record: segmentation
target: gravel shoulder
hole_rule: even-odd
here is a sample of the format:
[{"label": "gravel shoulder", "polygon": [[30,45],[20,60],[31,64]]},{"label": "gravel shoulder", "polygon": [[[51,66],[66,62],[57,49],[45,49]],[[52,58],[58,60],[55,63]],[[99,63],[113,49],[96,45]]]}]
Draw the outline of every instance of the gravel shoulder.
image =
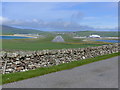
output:
[{"label": "gravel shoulder", "polygon": [[16,82],[3,85],[2,87],[5,88],[118,88],[118,57],[115,57],[108,59],[92,63],[78,67],[71,69],[57,72],[41,76],[29,79]]}]

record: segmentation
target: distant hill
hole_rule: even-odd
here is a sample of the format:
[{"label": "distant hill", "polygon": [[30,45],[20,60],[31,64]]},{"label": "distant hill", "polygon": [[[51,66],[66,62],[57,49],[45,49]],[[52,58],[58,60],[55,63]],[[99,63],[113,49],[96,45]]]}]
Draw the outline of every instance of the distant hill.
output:
[{"label": "distant hill", "polygon": [[88,36],[92,34],[96,34],[101,36],[104,37],[108,37],[106,36],[111,37],[117,37],[118,36],[118,32],[116,31],[78,31],[77,30],[76,35],[81,36]]},{"label": "distant hill", "polygon": [[[4,25],[1,26],[0,24],[0,30],[2,26],[2,34],[43,34],[49,36],[50,35],[54,35],[56,33],[66,33],[70,34],[72,32],[66,32],[68,31],[64,32],[66,31],[60,32],[61,31],[57,32],[59,31],[55,32],[47,32],[38,30],[30,29],[24,29],[12,27]],[[76,36],[88,36],[92,34],[96,34],[101,36],[104,37],[108,36],[109,37],[114,37],[118,36],[118,32],[116,31],[78,31],[73,33],[75,34],[76,33]],[[0,33],[1,35],[1,31]]]},{"label": "distant hill", "polygon": [[30,29],[24,29],[16,28],[8,26],[3,25],[1,26],[0,27],[2,27],[2,34],[30,34],[28,33],[33,34],[38,34],[36,33],[40,34],[45,32],[43,31],[36,30]]}]

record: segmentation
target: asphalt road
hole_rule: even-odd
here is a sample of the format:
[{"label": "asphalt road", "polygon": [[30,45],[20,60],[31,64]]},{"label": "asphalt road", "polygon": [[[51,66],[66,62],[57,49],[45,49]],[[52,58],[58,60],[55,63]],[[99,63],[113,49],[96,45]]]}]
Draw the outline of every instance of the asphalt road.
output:
[{"label": "asphalt road", "polygon": [[49,74],[42,76],[37,77],[29,79],[16,82],[3,85],[3,88],[118,88],[118,57],[114,57],[114,58],[107,59],[102,61],[96,62],[89,64],[78,67],[71,69],[62,71]]}]

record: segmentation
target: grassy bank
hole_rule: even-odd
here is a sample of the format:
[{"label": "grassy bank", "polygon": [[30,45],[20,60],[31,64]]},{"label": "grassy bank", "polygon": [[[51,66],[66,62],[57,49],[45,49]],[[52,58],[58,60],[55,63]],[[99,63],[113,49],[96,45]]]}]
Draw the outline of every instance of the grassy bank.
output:
[{"label": "grassy bank", "polygon": [[66,63],[54,66],[48,67],[39,68],[35,70],[31,70],[24,72],[19,72],[7,74],[2,75],[2,84],[4,84],[17,81],[26,79],[34,77],[39,76],[50,73],[59,71],[73,68],[79,66],[87,64],[98,61],[103,60],[116,56],[120,55],[120,53],[115,53],[113,54],[112,54],[100,56],[93,58],[83,60],[70,62],[71,63]]},{"label": "grassy bank", "polygon": [[2,83],[2,74],[0,74],[0,86]]}]

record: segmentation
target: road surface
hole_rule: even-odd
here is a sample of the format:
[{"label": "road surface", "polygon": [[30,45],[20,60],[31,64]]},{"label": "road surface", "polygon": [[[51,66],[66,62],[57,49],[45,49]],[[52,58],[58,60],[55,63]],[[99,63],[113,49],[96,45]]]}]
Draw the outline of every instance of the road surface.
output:
[{"label": "road surface", "polygon": [[85,65],[71,69],[57,72],[41,76],[33,78],[20,81],[3,85],[3,88],[118,88],[118,57],[114,57],[114,58],[107,59],[102,61],[100,61]]}]

